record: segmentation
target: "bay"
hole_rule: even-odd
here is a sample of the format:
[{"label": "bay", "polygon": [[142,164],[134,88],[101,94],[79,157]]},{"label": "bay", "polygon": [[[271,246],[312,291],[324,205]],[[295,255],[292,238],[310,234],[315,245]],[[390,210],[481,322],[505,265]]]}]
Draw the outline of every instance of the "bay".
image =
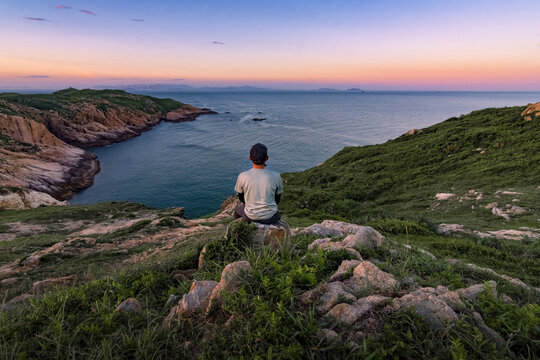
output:
[{"label": "bay", "polygon": [[[270,91],[266,92],[144,92],[151,96],[172,98],[195,106],[212,108],[220,114],[199,116],[195,121],[176,124],[162,123],[138,137],[105,147],[88,149],[98,156],[102,168],[93,185],[70,200],[71,204],[86,204],[104,201],[132,201],[158,208],[185,206],[187,217],[197,217],[216,211],[223,200],[232,193],[238,173],[252,167],[248,158],[250,146],[258,142],[268,145],[269,153],[268,167],[281,173],[299,171],[315,166],[345,147],[382,143],[415,128],[423,128],[453,117],[489,107],[515,106],[540,101],[540,92],[365,92],[347,92]],[[266,120],[253,122],[254,117]]]}]

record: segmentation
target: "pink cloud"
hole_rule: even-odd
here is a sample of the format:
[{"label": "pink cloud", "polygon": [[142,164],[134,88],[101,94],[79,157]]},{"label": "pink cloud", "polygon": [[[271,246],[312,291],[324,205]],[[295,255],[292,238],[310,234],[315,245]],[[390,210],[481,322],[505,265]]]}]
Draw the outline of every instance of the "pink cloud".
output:
[{"label": "pink cloud", "polygon": [[71,9],[71,6],[61,5],[56,5],[55,8],[58,9]]},{"label": "pink cloud", "polygon": [[81,9],[80,12],[90,15],[94,16],[98,16],[96,14],[91,11],[83,9]]}]

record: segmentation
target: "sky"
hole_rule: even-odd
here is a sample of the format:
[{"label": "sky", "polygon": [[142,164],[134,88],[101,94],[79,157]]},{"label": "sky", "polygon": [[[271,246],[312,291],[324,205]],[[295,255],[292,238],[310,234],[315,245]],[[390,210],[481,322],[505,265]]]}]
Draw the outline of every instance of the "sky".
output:
[{"label": "sky", "polygon": [[325,0],[224,0],[204,1],[164,0],[160,1],[124,0],[0,0],[0,88],[33,88],[38,89],[74,87],[115,86],[134,84],[183,84],[197,86],[234,86],[247,85],[283,89],[308,89],[326,87],[343,89],[354,87],[370,90],[419,90],[540,91],[540,0],[448,0],[444,1],[404,0]]}]

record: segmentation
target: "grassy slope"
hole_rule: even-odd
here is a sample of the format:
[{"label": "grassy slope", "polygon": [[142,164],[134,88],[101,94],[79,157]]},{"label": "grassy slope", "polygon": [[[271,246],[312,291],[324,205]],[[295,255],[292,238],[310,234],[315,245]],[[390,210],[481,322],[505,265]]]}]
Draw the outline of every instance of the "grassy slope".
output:
[{"label": "grassy slope", "polygon": [[[434,221],[457,222],[478,229],[510,228],[521,226],[538,226],[536,208],[540,202],[540,191],[535,190],[540,183],[540,125],[538,119],[526,121],[519,115],[525,107],[511,107],[476,111],[458,118],[452,118],[410,136],[405,135],[380,145],[345,148],[321,165],[303,172],[283,175],[286,182],[282,210],[291,217],[342,218],[358,222],[380,217],[427,218]],[[517,196],[497,198],[495,192],[509,187],[523,193],[519,198],[519,205],[531,211],[509,224],[491,214],[483,205],[496,200],[503,206]],[[481,192],[485,196],[481,202],[455,200],[444,202],[433,210],[428,209],[437,202],[433,196],[441,191],[463,195],[472,189]]]},{"label": "grassy slope", "polygon": [[[88,89],[80,90],[69,88],[49,94],[32,94],[0,93],[0,99],[19,106],[26,106],[45,111],[54,110],[62,114],[69,114],[68,105],[86,102],[98,102],[104,111],[110,105],[124,106],[134,110],[139,110],[148,113],[166,113],[172,110],[180,108],[185,104],[171,99],[164,99],[148,96],[131,94],[121,90],[94,90]],[[13,111],[10,107],[0,103],[0,112],[13,115],[18,113]]]}]

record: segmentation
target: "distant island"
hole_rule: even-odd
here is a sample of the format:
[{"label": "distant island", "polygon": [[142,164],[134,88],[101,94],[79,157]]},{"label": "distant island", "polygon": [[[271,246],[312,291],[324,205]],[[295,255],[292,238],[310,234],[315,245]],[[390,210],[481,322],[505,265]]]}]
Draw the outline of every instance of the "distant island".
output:
[{"label": "distant island", "polygon": [[41,205],[51,205],[70,198],[74,193],[92,185],[94,177],[99,170],[99,163],[95,156],[83,148],[98,146],[104,146],[137,136],[156,125],[161,121],[174,122],[192,121],[199,115],[216,113],[208,109],[201,109],[170,99],[164,99],[147,96],[130,94],[122,90],[79,90],[71,88],[48,94],[30,94],[4,93],[0,94],[0,160],[3,170],[0,174],[0,194],[7,203],[14,207],[35,207]]}]

